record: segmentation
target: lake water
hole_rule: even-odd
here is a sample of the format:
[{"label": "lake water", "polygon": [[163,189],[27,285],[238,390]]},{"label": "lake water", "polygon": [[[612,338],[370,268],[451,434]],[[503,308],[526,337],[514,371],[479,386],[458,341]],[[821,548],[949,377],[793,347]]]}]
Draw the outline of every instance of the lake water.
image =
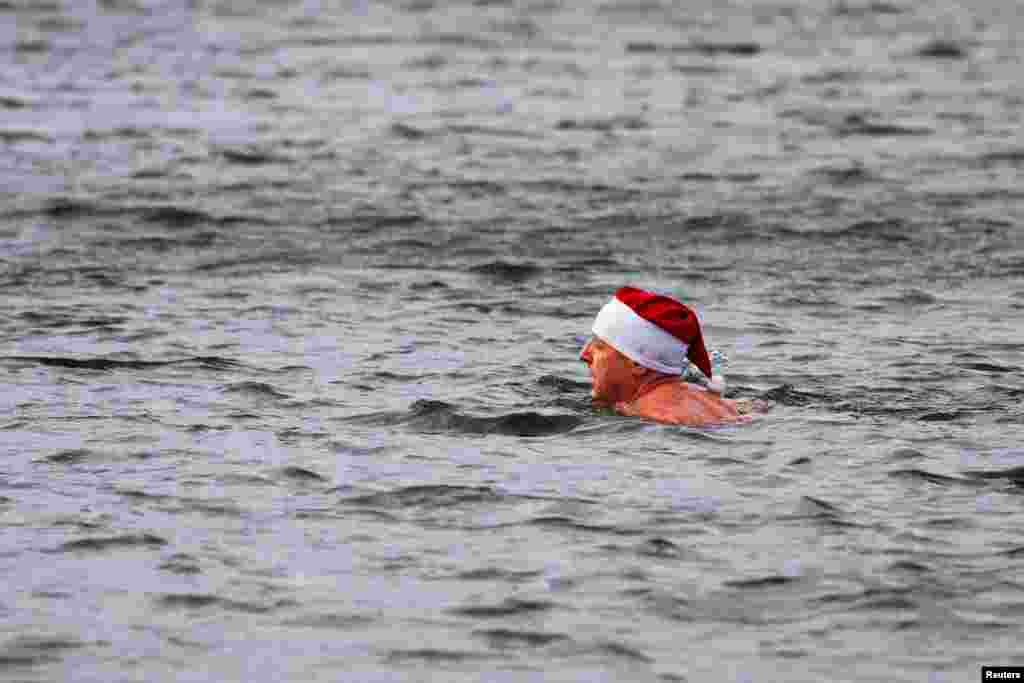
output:
[{"label": "lake water", "polygon": [[[1022,17],[1014,3],[744,1],[304,2],[0,0],[0,678],[19,681],[929,681],[977,680],[982,665],[1024,664],[1024,182]],[[751,425],[701,430],[651,424],[594,410],[579,353],[597,311],[623,283],[670,292],[700,311],[708,346],[727,356],[728,395],[765,398],[772,411]]]}]

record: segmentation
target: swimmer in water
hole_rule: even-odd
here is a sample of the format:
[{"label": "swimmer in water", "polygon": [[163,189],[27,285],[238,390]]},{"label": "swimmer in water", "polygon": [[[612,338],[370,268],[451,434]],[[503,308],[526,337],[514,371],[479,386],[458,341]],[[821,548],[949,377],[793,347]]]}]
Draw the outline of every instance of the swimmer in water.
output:
[{"label": "swimmer in water", "polygon": [[[591,398],[596,405],[613,408],[619,414],[639,417],[663,423],[702,427],[751,421],[752,412],[764,412],[767,406],[763,401],[747,399],[733,400],[721,398],[723,380],[712,376],[712,368],[696,314],[688,307],[671,298],[631,287],[622,287],[599,312],[592,327],[594,337],[581,349],[580,358],[590,369],[592,384]],[[683,381],[682,377],[690,360],[709,380],[709,388]]]}]

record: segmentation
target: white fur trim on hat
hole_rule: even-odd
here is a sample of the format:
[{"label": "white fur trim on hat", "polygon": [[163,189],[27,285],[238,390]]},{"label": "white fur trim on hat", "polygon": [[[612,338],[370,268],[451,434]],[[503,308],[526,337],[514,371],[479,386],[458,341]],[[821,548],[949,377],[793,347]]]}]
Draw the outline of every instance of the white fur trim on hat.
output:
[{"label": "white fur trim on hat", "polygon": [[593,333],[608,343],[624,355],[643,366],[666,374],[681,375],[688,364],[687,354],[688,346],[676,337],[639,315],[628,306],[616,298],[612,298],[599,312],[592,326]]}]

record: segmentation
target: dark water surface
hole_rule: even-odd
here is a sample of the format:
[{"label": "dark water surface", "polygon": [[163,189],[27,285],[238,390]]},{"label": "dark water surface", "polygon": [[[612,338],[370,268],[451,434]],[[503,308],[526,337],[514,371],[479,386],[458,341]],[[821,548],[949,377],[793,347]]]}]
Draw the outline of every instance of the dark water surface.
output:
[{"label": "dark water surface", "polygon": [[[23,681],[976,681],[982,665],[1020,663],[1024,629],[1024,89],[1020,6],[1009,2],[502,2],[280,2],[0,0],[0,679]],[[703,431],[661,426],[593,411],[578,354],[596,310],[625,282],[669,291],[700,308],[709,345],[728,356],[729,394],[767,398],[772,414],[750,426]]]}]

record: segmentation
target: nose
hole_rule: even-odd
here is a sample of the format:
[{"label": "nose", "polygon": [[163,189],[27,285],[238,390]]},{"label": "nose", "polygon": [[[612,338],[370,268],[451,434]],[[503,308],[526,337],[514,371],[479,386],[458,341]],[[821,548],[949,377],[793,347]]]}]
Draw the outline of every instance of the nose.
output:
[{"label": "nose", "polygon": [[589,366],[592,361],[592,357],[591,348],[592,342],[588,341],[581,351],[580,355],[580,359]]}]

